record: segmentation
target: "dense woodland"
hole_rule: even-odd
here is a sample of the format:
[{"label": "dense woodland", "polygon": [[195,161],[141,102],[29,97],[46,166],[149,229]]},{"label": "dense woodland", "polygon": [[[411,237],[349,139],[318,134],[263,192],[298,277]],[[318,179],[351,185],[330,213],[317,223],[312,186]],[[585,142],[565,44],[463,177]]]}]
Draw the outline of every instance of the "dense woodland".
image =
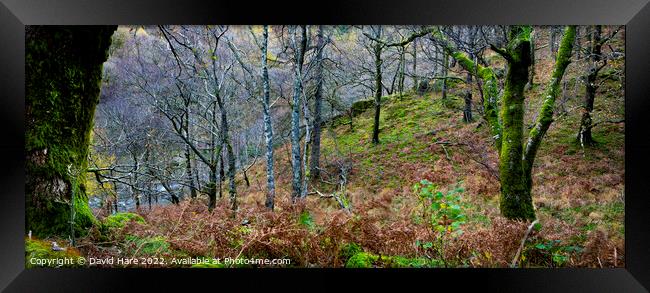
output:
[{"label": "dense woodland", "polygon": [[214,26],[29,27],[26,32],[27,109],[26,260],[35,256],[83,256],[87,258],[151,258],[165,261],[126,266],[200,267],[267,266],[258,264],[172,263],[171,259],[206,258],[259,259],[289,259],[292,267],[624,267],[624,98],[625,30],[620,26]]}]

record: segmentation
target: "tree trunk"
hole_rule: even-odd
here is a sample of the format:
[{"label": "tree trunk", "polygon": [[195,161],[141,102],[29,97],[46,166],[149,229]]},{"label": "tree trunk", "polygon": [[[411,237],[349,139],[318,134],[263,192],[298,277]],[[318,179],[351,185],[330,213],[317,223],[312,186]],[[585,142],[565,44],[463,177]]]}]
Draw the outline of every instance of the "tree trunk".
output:
[{"label": "tree trunk", "polygon": [[316,80],[316,90],[314,96],[314,106],[313,129],[311,153],[310,172],[311,178],[320,178],[320,150],[321,128],[322,120],[321,116],[322,110],[322,96],[324,79],[323,72],[323,52],[325,44],[323,34],[324,34],[322,25],[320,25],[318,29],[317,39],[317,53],[316,60],[317,60],[315,76]]},{"label": "tree trunk", "polygon": [[194,184],[194,179],[192,171],[191,160],[191,156],[189,146],[186,146],[185,151],[186,165],[187,179],[189,183],[190,195],[192,199],[196,198],[197,196],[196,188]]},{"label": "tree trunk", "polygon": [[412,88],[414,93],[417,91],[418,83],[417,70],[417,39],[414,39],[413,44],[413,63],[412,68],[413,80],[413,84]]},{"label": "tree trunk", "polygon": [[[43,238],[56,235],[62,236],[70,233],[71,205],[75,209],[74,234],[81,237],[94,222],[94,217],[88,205],[83,178],[87,164],[87,155],[95,108],[98,102],[102,75],[102,64],[107,58],[112,35],[116,26],[53,27],[45,26],[27,26],[26,31],[26,50],[25,58],[26,82],[25,87],[26,131],[25,135],[26,173],[25,191],[26,197],[26,230],[31,231],[35,236]],[[67,172],[69,166],[73,169],[82,171],[77,179]],[[75,196],[73,205],[71,199],[74,191]]]},{"label": "tree trunk", "polygon": [[465,94],[464,100],[465,102],[465,107],[463,113],[463,119],[466,123],[470,123],[473,122],[472,111],[472,93],[471,89],[472,81],[472,74],[468,73],[466,78],[467,90]]},{"label": "tree trunk", "polygon": [[550,27],[550,31],[549,46],[552,58],[555,59],[556,57],[556,50],[557,52],[556,43],[556,28],[553,26]]},{"label": "tree trunk", "polygon": [[[375,111],[373,129],[372,144],[379,144],[379,125],[381,105],[382,81],[381,66],[382,62],[381,57],[382,48],[382,44],[376,42],[374,47],[375,63],[375,90],[374,101]],[[381,26],[376,27],[376,38],[379,39],[381,38]]]},{"label": "tree trunk", "polygon": [[208,211],[212,211],[216,205],[217,193],[217,185],[216,180],[217,174],[216,165],[211,165],[213,166],[209,166],[209,174],[210,180],[206,187],[207,188],[208,198]]},{"label": "tree trunk", "polygon": [[445,101],[447,100],[447,79],[448,75],[449,57],[446,51],[444,51],[442,55],[443,57],[441,71],[442,69],[442,83],[441,92],[442,100]]},{"label": "tree trunk", "polygon": [[545,99],[543,103],[535,125],[529,133],[522,162],[523,162],[525,179],[524,181],[529,192],[532,188],[532,170],[537,151],[546,132],[550,126],[553,120],[553,113],[555,106],[555,101],[560,91],[560,86],[566,69],[570,62],[575,36],[576,26],[567,26],[561,41],[550,82],[544,94]]},{"label": "tree trunk", "polygon": [[301,187],[302,171],[300,149],[300,113],[302,89],[302,67],[304,55],[306,47],[306,26],[300,26],[301,34],[300,45],[296,40],[296,27],[292,27],[292,31],[291,35],[294,51],[294,84],[292,104],[291,125],[292,128],[291,135],[292,183],[292,200],[294,201],[301,196]]},{"label": "tree trunk", "polygon": [[402,45],[399,50],[400,52],[399,69],[398,90],[399,97],[402,97],[404,89],[405,73],[405,54],[406,48]]},{"label": "tree trunk", "polygon": [[268,37],[268,26],[265,25],[263,35],[264,40],[262,44],[262,68],[263,90],[263,110],[264,130],[266,146],[266,159],[267,181],[267,192],[265,206],[272,211],[274,208],[275,186],[273,167],[273,134],[270,107],[270,88],[267,63]]},{"label": "tree trunk", "polygon": [[593,145],[595,141],[593,139],[591,131],[592,127],[592,119],[591,114],[593,110],[596,92],[598,88],[596,83],[600,68],[598,63],[601,59],[601,35],[602,27],[599,25],[595,25],[592,30],[592,34],[590,40],[589,70],[586,77],[585,92],[585,96],[582,115],[579,129],[577,139],[583,147]]},{"label": "tree trunk", "polygon": [[534,30],[531,34],[530,49],[530,56],[531,64],[529,74],[529,78],[526,87],[527,91],[528,90],[532,89],[534,85],[535,67],[535,61],[536,63],[535,56],[535,32]]},{"label": "tree trunk", "polygon": [[524,88],[528,81],[529,67],[531,65],[529,32],[525,32],[526,28],[520,27],[512,27],[509,33],[511,39],[507,50],[508,58],[508,67],[503,95],[501,99],[501,115],[503,138],[499,161],[499,169],[501,188],[500,209],[503,216],[512,219],[534,219],[535,215],[532,203],[531,191],[528,187],[524,173],[524,167],[522,163],[524,138],[523,134],[524,118]]}]

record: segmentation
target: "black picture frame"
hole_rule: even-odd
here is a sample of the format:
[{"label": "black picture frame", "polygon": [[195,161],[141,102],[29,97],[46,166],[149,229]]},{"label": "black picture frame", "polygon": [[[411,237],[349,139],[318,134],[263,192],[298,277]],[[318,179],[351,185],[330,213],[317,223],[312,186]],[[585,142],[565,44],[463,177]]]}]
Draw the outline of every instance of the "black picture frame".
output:
[{"label": "black picture frame", "polygon": [[[650,107],[650,0],[506,0],[402,1],[384,2],[365,0],[352,3],[341,0],[285,3],[273,2],[234,1],[160,0],[135,1],[35,0],[0,0],[0,153],[2,157],[0,193],[0,287],[9,292],[55,291],[76,292],[116,291],[141,287],[145,289],[168,289],[172,285],[205,290],[250,289],[313,290],[327,287],[345,289],[351,285],[366,289],[396,285],[404,292],[408,286],[425,286],[428,291],[451,285],[454,290],[475,289],[502,292],[646,292],[650,286],[650,216],[649,144],[650,128],[645,116]],[[329,269],[198,270],[188,269],[24,269],[25,210],[24,193],[24,136],[25,122],[24,25],[159,24],[212,24],[216,23],[236,24],[523,24],[546,25],[577,24],[626,25],[625,108],[626,131],[625,136],[625,268],[609,269],[449,269],[351,270]]]}]

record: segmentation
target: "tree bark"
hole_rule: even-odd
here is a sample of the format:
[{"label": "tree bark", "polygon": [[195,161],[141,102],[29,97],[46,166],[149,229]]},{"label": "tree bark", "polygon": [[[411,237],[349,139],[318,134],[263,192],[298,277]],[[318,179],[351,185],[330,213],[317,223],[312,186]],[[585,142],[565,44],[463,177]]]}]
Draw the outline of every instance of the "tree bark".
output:
[{"label": "tree bark", "polygon": [[598,88],[596,83],[599,72],[601,68],[598,63],[601,61],[601,36],[602,26],[597,25],[592,28],[592,34],[590,40],[590,49],[588,74],[585,79],[585,95],[581,120],[577,138],[582,146],[590,146],[594,144],[591,130],[592,128],[592,119],[591,114],[593,110],[596,92]]},{"label": "tree bark", "polygon": [[467,88],[464,99],[465,103],[465,107],[463,113],[463,118],[464,122],[469,123],[473,122],[472,111],[472,93],[471,89],[472,81],[472,77],[471,73],[468,73],[466,79]]},{"label": "tree bark", "polygon": [[292,104],[291,123],[291,139],[292,183],[292,200],[294,201],[301,196],[301,187],[302,171],[300,149],[300,113],[302,89],[302,67],[306,46],[306,26],[300,26],[301,34],[300,44],[296,40],[296,31],[297,27],[292,27],[291,35],[294,52],[294,62],[293,66],[294,76],[294,84]]},{"label": "tree bark", "polygon": [[[87,156],[95,108],[98,103],[102,76],[102,64],[107,58],[112,35],[117,26],[86,26],[82,27],[44,26],[27,26],[26,31],[26,50],[25,59],[26,81],[25,87],[26,131],[25,135],[26,175],[25,191],[26,197],[26,229],[38,237],[63,236],[70,232],[71,206],[74,206],[74,235],[83,236],[95,220],[88,205],[83,177],[85,172],[74,175],[68,174],[68,168],[85,171],[87,167]],[[72,198],[73,191],[75,195],[73,205]]]},{"label": "tree bark", "polygon": [[[375,58],[375,91],[374,100],[375,112],[374,117],[373,132],[372,143],[376,145],[379,143],[379,125],[381,105],[382,83],[382,78],[381,69],[382,61],[381,56],[382,50],[382,46],[379,42],[375,42],[373,49]],[[375,36],[377,39],[381,39],[381,26],[377,26]]]},{"label": "tree bark", "polygon": [[512,219],[534,219],[535,215],[530,190],[527,185],[522,162],[524,137],[523,133],[524,119],[524,92],[525,86],[528,81],[529,68],[531,64],[530,53],[530,31],[526,32],[528,28],[519,26],[510,28],[509,36],[510,40],[505,56],[508,61],[508,66],[503,95],[501,99],[502,106],[500,112],[502,124],[502,145],[499,160],[499,176],[501,184],[500,211],[504,217]]},{"label": "tree bark", "polygon": [[445,50],[442,55],[442,69],[441,67],[442,73],[442,81],[441,96],[443,101],[447,101],[447,80],[448,72],[449,60],[449,56]]},{"label": "tree bark", "polygon": [[267,182],[267,192],[265,204],[266,208],[273,210],[274,208],[275,186],[273,167],[273,133],[270,109],[270,88],[267,62],[268,42],[268,26],[265,24],[263,33],[262,54],[262,69],[263,91],[263,100],[262,98],[263,111],[264,129],[266,148],[266,160]]},{"label": "tree bark", "polygon": [[522,162],[525,179],[524,181],[529,193],[532,188],[532,170],[537,151],[546,132],[553,121],[553,113],[555,106],[555,101],[560,91],[560,86],[564,74],[569,64],[575,39],[576,26],[567,26],[565,30],[559,47],[555,64],[550,82],[544,94],[545,99],[539,114],[538,114],[536,123],[529,133]]},{"label": "tree bark", "polygon": [[413,80],[413,84],[412,88],[414,93],[417,92],[418,83],[417,70],[417,40],[416,38],[413,42],[413,61],[412,68]]},{"label": "tree bark", "polygon": [[323,73],[324,64],[323,53],[325,44],[323,28],[321,24],[318,28],[317,39],[317,53],[316,60],[317,60],[315,76],[316,80],[316,90],[314,96],[314,106],[313,129],[311,153],[310,172],[311,178],[320,178],[320,145],[322,117],[322,98],[324,78]]},{"label": "tree bark", "polygon": [[[185,153],[184,153],[186,161],[186,165],[187,179],[189,183],[190,195],[192,199],[196,198],[197,194],[195,184],[194,186],[194,181],[191,162],[191,157],[190,148],[187,144],[185,147]],[[185,125],[184,129],[186,137],[190,138],[189,129],[189,117],[190,119],[189,111],[190,113],[189,104],[189,99],[185,107]]]}]

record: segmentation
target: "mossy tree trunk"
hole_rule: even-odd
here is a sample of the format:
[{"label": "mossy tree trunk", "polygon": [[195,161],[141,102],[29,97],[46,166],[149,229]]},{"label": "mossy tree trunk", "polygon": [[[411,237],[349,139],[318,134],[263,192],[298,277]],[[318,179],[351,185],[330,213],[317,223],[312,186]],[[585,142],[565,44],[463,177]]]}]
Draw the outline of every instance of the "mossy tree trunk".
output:
[{"label": "mossy tree trunk", "polygon": [[[544,102],[539,114],[535,125],[528,135],[528,140],[524,147],[523,119],[524,115],[524,89],[528,81],[530,67],[532,62],[531,57],[531,41],[530,37],[531,27],[527,26],[512,26],[508,35],[510,40],[506,49],[491,48],[507,60],[508,70],[502,96],[498,97],[498,82],[492,69],[480,65],[473,61],[465,54],[456,50],[439,31],[437,37],[442,40],[446,51],[465,69],[470,72],[477,72],[477,76],[484,81],[483,91],[484,97],[484,116],[490,127],[499,155],[499,163],[501,190],[500,209],[503,216],[512,219],[534,219],[535,215],[531,197],[532,183],[532,169],[537,150],[552,121],[555,100],[558,95],[561,81],[565,71],[569,63],[575,38],[575,26],[567,26],[559,48],[551,80],[544,94]],[[500,114],[496,116],[496,108],[500,101]]]},{"label": "mossy tree trunk", "polygon": [[525,109],[524,104],[524,90],[528,81],[529,69],[531,64],[530,51],[530,27],[515,26],[510,29],[509,34],[510,41],[505,51],[496,50],[508,61],[508,68],[501,101],[502,105],[500,112],[502,127],[502,142],[499,160],[499,170],[501,187],[500,208],[502,215],[507,218],[524,219],[534,219],[535,217],[530,188],[526,181],[527,176],[524,175],[524,167],[522,163],[524,134],[523,130]]},{"label": "mossy tree trunk", "polygon": [[553,114],[555,106],[555,101],[560,92],[560,85],[566,69],[570,63],[575,39],[576,30],[576,26],[567,26],[565,30],[556,56],[556,60],[550,81],[544,93],[544,100],[540,111],[537,117],[536,123],[529,133],[524,155],[523,159],[524,171],[527,177],[526,181],[530,189],[532,186],[532,170],[537,151],[546,132],[553,121]]},{"label": "mossy tree trunk", "polygon": [[[74,235],[84,235],[86,231],[95,221],[88,204],[83,180],[87,166],[87,157],[95,108],[99,100],[103,63],[107,58],[112,35],[117,26],[95,26],[73,27],[51,26],[27,26],[26,31],[26,143],[25,147],[26,163],[26,229],[38,237],[63,236],[70,233],[71,205],[75,208]],[[80,170],[76,179],[68,171],[69,169]],[[75,203],[71,203],[73,191]]]}]

